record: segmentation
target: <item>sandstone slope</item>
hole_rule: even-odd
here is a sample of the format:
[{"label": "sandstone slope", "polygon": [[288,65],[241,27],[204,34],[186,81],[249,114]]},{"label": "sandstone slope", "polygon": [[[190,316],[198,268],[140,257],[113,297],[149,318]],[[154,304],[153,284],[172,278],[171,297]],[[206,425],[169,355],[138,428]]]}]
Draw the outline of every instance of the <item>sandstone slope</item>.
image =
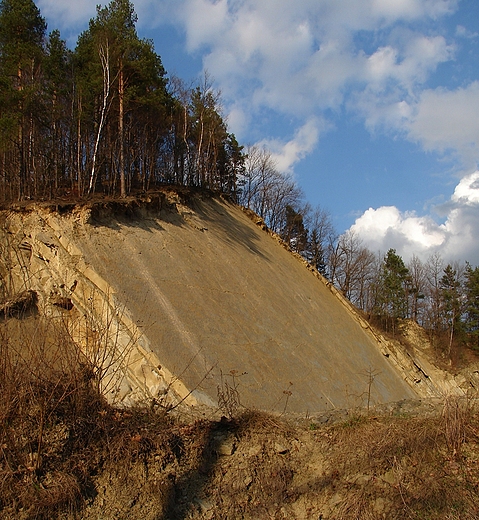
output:
[{"label": "sandstone slope", "polygon": [[[168,190],[143,200],[113,201],[79,206],[33,207],[3,212],[1,245],[4,256],[2,278],[11,293],[29,289],[38,292],[41,312],[83,322],[71,334],[86,345],[86,338],[108,329],[108,342],[127,354],[116,357],[111,393],[113,398],[127,402],[133,395],[178,400],[191,404],[218,405],[218,398],[225,397],[231,407],[240,404],[269,411],[302,413],[388,402],[417,397],[439,395],[441,385],[431,381],[405,353],[395,353],[363,324],[349,306],[318,276],[248,214],[221,197]],[[121,356],[124,364],[120,371],[117,366]]]}]

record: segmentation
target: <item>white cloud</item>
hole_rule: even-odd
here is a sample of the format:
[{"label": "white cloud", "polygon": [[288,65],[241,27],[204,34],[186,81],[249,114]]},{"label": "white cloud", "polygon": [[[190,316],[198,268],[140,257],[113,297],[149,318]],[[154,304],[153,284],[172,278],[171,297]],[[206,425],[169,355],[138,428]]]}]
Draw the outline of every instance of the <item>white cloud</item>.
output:
[{"label": "white cloud", "polygon": [[443,205],[441,209],[446,213],[446,221],[442,224],[437,223],[429,216],[420,217],[413,213],[403,213],[393,206],[383,207],[376,209],[370,208],[359,217],[351,228],[371,250],[384,252],[393,247],[407,261],[414,254],[424,259],[434,252],[439,252],[446,261],[458,260],[471,262],[474,266],[479,264],[479,171],[475,171],[462,179],[458,184],[449,202]]},{"label": "white cloud", "polygon": [[479,172],[477,171],[463,178],[456,187],[451,199],[455,203],[470,206],[479,205]]},{"label": "white cloud", "polygon": [[280,140],[263,140],[255,145],[261,148],[265,148],[271,151],[272,156],[278,170],[282,172],[291,172],[295,164],[311,152],[317,143],[321,132],[325,131],[329,125],[324,121],[319,121],[315,119],[310,119],[301,127],[297,130],[294,136],[290,141],[284,142]]},{"label": "white cloud", "polygon": [[389,20],[401,18],[404,19],[412,19],[424,16],[428,16],[434,18],[450,13],[454,9],[457,4],[456,0],[452,1],[446,0],[428,0],[424,1],[420,0],[373,0],[374,9],[378,15],[382,15]]},{"label": "white cloud", "polygon": [[445,240],[445,231],[429,217],[419,217],[412,213],[402,213],[394,206],[387,206],[376,209],[369,208],[361,217],[357,218],[355,224],[351,227],[372,251],[385,251],[392,247],[406,257],[410,257],[414,254],[421,255],[442,245]]},{"label": "white cloud", "polygon": [[188,7],[184,12],[184,20],[187,37],[187,46],[190,51],[194,51],[203,45],[215,44],[219,37],[221,37],[227,29],[228,25],[228,5],[227,0],[220,0],[213,2],[206,0],[189,0]]},{"label": "white cloud", "polygon": [[399,42],[394,46],[390,45],[378,48],[375,52],[368,57],[364,72],[365,88],[352,94],[348,107],[352,110],[359,112],[364,119],[366,127],[372,132],[385,129],[393,133],[398,133],[416,142],[420,139],[414,135],[411,127],[421,108],[421,92],[428,77],[436,69],[439,64],[449,60],[454,56],[455,46],[448,44],[444,38],[440,36],[430,37],[401,30]]},{"label": "white cloud", "polygon": [[440,88],[432,90],[426,90],[421,94],[408,125],[409,139],[420,142],[424,149],[444,152],[448,150],[453,150],[460,154],[466,163],[472,162],[476,164],[479,158],[479,118],[476,109],[479,105],[479,81],[475,81],[466,87],[451,91]]},{"label": "white cloud", "polygon": [[478,37],[479,33],[470,31],[463,26],[459,24],[456,28],[456,36],[463,38],[470,39],[474,39]]},{"label": "white cloud", "polygon": [[76,27],[80,25],[84,25],[81,30],[86,29],[88,20],[94,16],[96,12],[96,6],[98,2],[94,0],[84,0],[81,2],[67,2],[56,0],[38,0],[37,4],[41,12],[42,16],[55,20],[55,27],[49,27],[49,29],[60,27],[64,28],[72,26]]},{"label": "white cloud", "polygon": [[[397,30],[396,22],[434,19],[451,11],[456,4],[456,0],[364,0],[360,3],[355,0],[306,0],[294,4],[288,0],[179,0],[175,3],[167,1],[172,11],[163,13],[183,26],[186,32],[188,48],[192,51],[202,48],[208,49],[204,56],[204,63],[231,102],[248,102],[253,112],[264,106],[290,114],[309,116],[312,109],[338,108],[344,99],[345,89],[355,83],[373,83],[376,91],[387,88],[392,80],[411,90],[416,83],[422,83],[437,64],[449,58],[451,50],[442,36],[430,36]],[[354,41],[357,31],[368,31],[372,34],[379,29],[384,30],[386,41],[394,32],[394,41],[381,45],[369,57]],[[244,97],[244,82],[255,88]]]},{"label": "white cloud", "polygon": [[447,44],[445,39],[441,36],[429,37],[407,32],[401,37],[405,40],[403,50],[398,46],[391,46],[379,47],[367,60],[365,75],[369,87],[378,90],[385,87],[392,80],[396,81],[398,85],[410,93],[427,79],[429,73],[435,69],[439,63],[449,60],[453,55],[454,47]]},{"label": "white cloud", "polygon": [[233,132],[238,137],[243,135],[247,133],[247,130],[250,125],[250,119],[247,112],[239,105],[234,105],[230,107],[226,117],[228,126]]}]

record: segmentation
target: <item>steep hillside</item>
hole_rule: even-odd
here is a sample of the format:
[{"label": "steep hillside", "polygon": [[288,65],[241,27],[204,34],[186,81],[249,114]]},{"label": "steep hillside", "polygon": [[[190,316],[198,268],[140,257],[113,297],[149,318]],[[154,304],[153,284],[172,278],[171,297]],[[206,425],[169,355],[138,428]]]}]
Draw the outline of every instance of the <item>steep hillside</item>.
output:
[{"label": "steep hillside", "polygon": [[40,313],[68,321],[72,336],[88,355],[106,366],[102,386],[111,401],[127,403],[148,397],[172,405],[180,402],[237,408],[240,404],[250,408],[304,413],[397,401],[409,398],[439,395],[445,389],[458,388],[425,372],[419,360],[410,358],[406,353],[395,351],[367,327],[340,296],[265,229],[261,222],[224,199],[210,194],[166,190],[139,200],[99,202],[86,205],[32,206],[2,212],[2,264],[3,291],[10,296],[26,290],[36,291]]}]

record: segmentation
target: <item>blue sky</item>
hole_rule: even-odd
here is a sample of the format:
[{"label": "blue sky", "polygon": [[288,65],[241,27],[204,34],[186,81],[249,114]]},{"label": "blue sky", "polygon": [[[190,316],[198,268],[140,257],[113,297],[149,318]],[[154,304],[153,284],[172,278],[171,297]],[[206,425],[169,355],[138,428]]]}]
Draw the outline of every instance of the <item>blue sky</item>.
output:
[{"label": "blue sky", "polygon": [[[478,0],[254,0],[138,0],[134,3],[138,18],[139,37],[151,37],[168,73],[195,82],[206,69],[220,91],[230,128],[241,143],[266,145],[275,157],[279,169],[292,173],[311,204],[329,210],[338,233],[351,229],[373,250],[385,252],[392,246],[408,260],[414,253],[424,258],[437,251],[447,260],[466,260],[479,265],[479,8]],[[51,29],[58,28],[72,46],[95,12],[97,0],[67,3],[62,0],[37,0],[37,4]]]}]

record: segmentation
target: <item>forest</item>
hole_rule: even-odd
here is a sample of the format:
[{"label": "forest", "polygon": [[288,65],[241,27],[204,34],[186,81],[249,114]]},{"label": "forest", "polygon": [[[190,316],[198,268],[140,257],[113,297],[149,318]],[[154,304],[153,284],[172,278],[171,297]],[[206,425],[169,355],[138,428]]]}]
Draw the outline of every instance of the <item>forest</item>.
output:
[{"label": "forest", "polygon": [[333,284],[356,306],[386,331],[394,334],[400,319],[414,319],[429,332],[439,352],[448,358],[458,345],[479,350],[479,268],[466,263],[446,263],[437,253],[424,261],[415,256],[406,264],[393,248],[385,254],[370,251],[352,231],[337,235],[329,213],[320,207],[312,208],[292,176],[279,171],[270,152],[264,148],[240,145],[228,128],[222,109],[221,94],[207,74],[193,86],[178,78],[168,76],[151,40],[139,38],[136,28],[137,19],[133,4],[128,0],[113,0],[105,7],[99,6],[87,29],[80,34],[73,50],[69,49],[57,29],[47,33],[47,23],[32,0],[0,0],[0,204],[4,207],[19,201],[47,201],[59,199],[86,200],[94,196],[124,197],[154,189],[162,185],[177,185],[205,189],[226,194],[235,202],[256,212],[271,229]]}]

